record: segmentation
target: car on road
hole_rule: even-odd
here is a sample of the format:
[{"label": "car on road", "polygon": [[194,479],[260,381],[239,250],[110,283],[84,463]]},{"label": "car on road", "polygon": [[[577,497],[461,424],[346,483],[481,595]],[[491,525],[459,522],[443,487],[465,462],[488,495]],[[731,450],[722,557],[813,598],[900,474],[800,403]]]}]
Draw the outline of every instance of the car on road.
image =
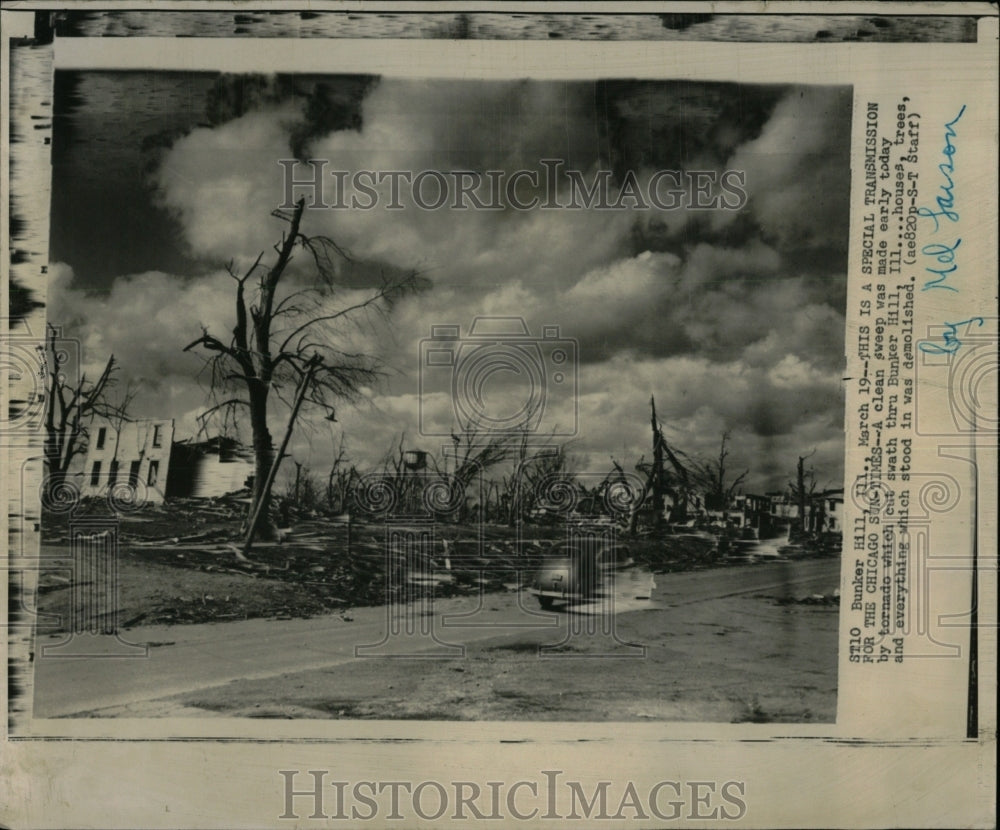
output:
[{"label": "car on road", "polygon": [[556,603],[586,602],[600,596],[610,581],[609,573],[635,565],[627,546],[606,543],[597,545],[577,543],[563,543],[553,548],[544,558],[529,587],[529,591],[537,597],[542,608],[548,610]]}]

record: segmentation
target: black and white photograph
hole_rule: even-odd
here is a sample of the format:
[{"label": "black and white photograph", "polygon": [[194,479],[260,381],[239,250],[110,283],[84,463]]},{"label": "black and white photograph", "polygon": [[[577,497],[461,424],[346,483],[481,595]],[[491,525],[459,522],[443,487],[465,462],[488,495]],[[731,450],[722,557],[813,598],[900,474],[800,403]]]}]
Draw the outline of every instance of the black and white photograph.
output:
[{"label": "black and white photograph", "polygon": [[[332,75],[58,71],[54,83],[48,351],[80,355],[51,375],[41,544],[53,567],[40,573],[39,612],[56,623],[36,631],[35,717],[184,716],[372,719],[831,722],[835,719],[838,602],[844,492],[843,366],[850,180],[851,88],[658,80],[504,81]],[[113,548],[72,550],[76,523],[113,519]],[[109,650],[138,660],[66,660],[83,649]]]},{"label": "black and white photograph", "polygon": [[987,4],[802,4],[414,3],[258,1],[235,7],[154,0],[129,9],[14,0],[1,11],[0,176],[9,218],[0,241],[0,485],[5,493],[0,564],[4,723],[0,747],[0,827],[498,826],[723,827],[994,826],[995,820],[996,646],[997,294],[997,9]]}]

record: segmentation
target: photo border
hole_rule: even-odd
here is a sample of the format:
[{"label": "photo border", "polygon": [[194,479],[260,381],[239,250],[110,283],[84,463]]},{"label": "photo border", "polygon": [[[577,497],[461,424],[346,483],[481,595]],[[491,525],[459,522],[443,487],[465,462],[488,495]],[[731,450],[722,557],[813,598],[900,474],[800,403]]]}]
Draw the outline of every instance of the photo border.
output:
[{"label": "photo border", "polygon": [[[286,744],[301,746],[370,742],[383,749],[389,745],[384,742],[403,740],[415,741],[423,745],[440,745],[443,739],[430,727],[421,724],[410,730],[412,724],[402,721],[357,721],[347,724],[346,729],[340,723],[341,733],[316,738],[317,722],[282,723],[283,732],[268,723],[270,735],[251,736],[238,734],[239,729],[226,730],[228,719],[187,721],[174,723],[178,730],[168,735],[156,734],[158,725],[154,723],[114,719],[72,723],[69,729],[61,728],[45,731],[53,726],[52,722],[26,722],[21,718],[26,712],[21,694],[27,690],[25,674],[17,669],[18,651],[23,645],[13,641],[9,645],[8,661],[11,671],[7,678],[7,698],[12,704],[8,714],[8,732],[5,738],[9,742],[85,741],[89,743],[132,741],[159,744],[176,740],[181,743],[246,743],[263,745]],[[649,724],[587,723],[588,727],[595,727],[588,740],[598,742],[627,745],[667,745],[672,756],[679,750],[698,757],[698,745],[707,743],[718,748],[736,748],[741,753],[747,751],[747,744],[759,748],[760,743],[777,743],[798,747],[800,751],[805,751],[802,741],[808,739],[806,746],[822,743],[835,749],[835,757],[845,758],[844,748],[872,747],[913,750],[919,747],[945,749],[958,746],[975,747],[982,745],[981,730],[978,737],[935,734],[902,738],[890,733],[868,737],[852,736],[844,731],[849,721],[842,720],[839,706],[843,699],[838,696],[838,724],[742,724],[738,725],[689,723],[665,724],[667,734],[651,728]],[[443,742],[484,748],[508,741],[523,741],[540,744],[538,724],[533,722],[499,723],[480,722],[468,724],[447,722],[451,736]],[[995,669],[995,630],[977,630],[986,650],[981,652],[981,662],[984,667],[977,678],[980,701],[985,696],[988,702],[990,690],[990,662]],[[548,739],[558,746],[569,746],[579,741],[580,724],[558,724],[551,728]],[[759,49],[753,47],[741,49],[741,56],[745,66],[752,72],[766,66],[766,54],[774,44],[755,44]],[[984,11],[952,16],[978,18],[980,26],[980,42],[995,36],[997,19]],[[979,710],[979,728],[995,734],[995,688],[992,704]],[[830,44],[822,45],[822,49],[831,51],[822,58],[837,62],[845,59],[836,52],[840,49],[844,57],[859,47],[855,44]],[[643,46],[649,51],[636,58],[634,54],[628,60],[654,65],[657,43],[644,41]],[[345,66],[356,66],[350,53],[352,47],[363,48],[365,42],[355,43],[344,40],[344,53],[338,60],[343,60]],[[607,44],[614,59],[616,44],[625,46],[618,54],[623,61],[627,53],[636,51],[634,44],[608,40]],[[171,46],[179,45],[182,53],[191,56],[196,52],[197,40],[172,41]],[[415,48],[422,60],[427,60],[433,51],[441,50],[441,41],[427,41],[427,49]],[[924,48],[939,48],[943,54],[941,60],[950,59],[949,49],[957,56],[963,44]],[[855,225],[856,217],[852,215],[851,247],[851,268],[855,261],[856,230]],[[978,565],[984,573],[995,572],[995,561],[985,560]],[[712,74],[710,70],[709,77],[699,78],[705,80],[733,80],[732,74]],[[206,727],[212,728],[220,726],[220,734],[207,737],[197,734]],[[5,141],[5,149],[10,148],[13,165],[18,161],[19,148]],[[961,443],[960,437],[956,437],[956,443],[950,445],[956,449],[971,446],[975,449],[977,441]],[[979,511],[978,520],[982,522],[985,508],[980,500],[968,507]],[[657,69],[661,77],[677,78],[686,77],[666,70]],[[853,215],[858,184],[856,180],[852,184],[852,213]],[[979,551],[990,550],[988,534],[979,545]],[[10,449],[12,461],[25,459],[16,454],[25,448]],[[981,780],[975,793],[982,802],[984,785]],[[558,77],[575,77],[571,65]],[[238,41],[233,50],[234,60],[239,60],[240,49]],[[10,46],[4,42],[5,60],[11,59]],[[848,67],[841,67],[844,77],[850,77],[853,71]],[[12,183],[11,194],[16,206],[19,197]],[[790,44],[790,50],[805,48],[805,44]],[[37,234],[47,240],[48,228],[46,223],[44,235],[38,228]],[[486,49],[483,58],[487,62],[494,59]],[[991,588],[988,584],[981,599],[987,599]],[[754,78],[746,81],[742,76],[739,81],[749,83],[762,82]],[[22,536],[30,547],[32,533]],[[851,484],[850,467],[846,476],[847,486]],[[837,683],[843,693],[843,674]],[[45,139],[44,131],[38,131],[36,138]],[[965,6],[964,8],[983,10],[983,6]],[[307,55],[299,55],[306,64],[311,58]],[[107,59],[99,56],[96,60],[97,65]],[[37,9],[41,4],[22,4]],[[892,47],[882,44],[874,48],[883,49]],[[813,819],[822,824],[824,819],[818,816]],[[274,41],[280,48],[273,50],[277,53],[282,45],[280,41]],[[219,42],[215,42],[212,49],[219,50]],[[972,798],[969,805],[974,806],[978,799]],[[995,580],[991,589],[995,600]],[[260,58],[259,52],[255,57],[255,66]],[[348,71],[339,69],[327,69],[323,71]],[[67,721],[61,721],[58,726],[65,727]],[[797,812],[799,823],[804,814]],[[148,44],[138,44],[140,51]],[[269,44],[263,51],[271,53]],[[0,377],[0,381],[7,382],[8,377]],[[853,299],[849,294],[848,309]],[[859,100],[855,91],[855,107]],[[105,732],[116,732],[118,736],[113,736]],[[12,241],[6,238],[9,250]],[[843,669],[843,655],[841,655],[841,672]],[[8,291],[5,279],[3,291]],[[934,73],[929,69],[928,80]],[[43,194],[47,203],[47,189]],[[482,48],[483,40],[476,44]],[[979,525],[980,536],[984,528]],[[259,726],[262,722],[256,720],[255,725]],[[15,13],[13,9],[4,16]],[[22,652],[19,659],[26,659]],[[992,446],[987,442],[985,450]],[[9,534],[12,528],[5,527]],[[845,538],[845,560],[847,552]],[[126,738],[122,732],[130,733]],[[5,115],[9,110],[5,105]]]}]

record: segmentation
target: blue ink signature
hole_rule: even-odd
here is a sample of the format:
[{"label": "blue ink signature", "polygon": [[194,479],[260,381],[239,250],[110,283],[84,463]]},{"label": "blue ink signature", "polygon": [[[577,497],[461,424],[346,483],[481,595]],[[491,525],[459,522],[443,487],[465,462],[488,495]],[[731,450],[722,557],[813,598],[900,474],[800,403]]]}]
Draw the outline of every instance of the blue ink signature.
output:
[{"label": "blue ink signature", "polygon": [[979,327],[983,325],[984,319],[980,317],[975,317],[956,323],[945,323],[946,330],[943,335],[944,345],[923,341],[918,344],[918,348],[926,354],[939,355],[952,355],[961,347],[962,343],[958,336],[958,327],[967,326],[975,322]]},{"label": "blue ink signature", "polygon": [[954,156],[958,150],[951,140],[958,137],[954,127],[962,117],[966,109],[964,104],[954,119],[945,124],[945,144],[941,153],[946,157],[946,161],[937,166],[946,182],[938,187],[942,194],[937,196],[935,200],[939,210],[935,212],[928,207],[920,207],[917,212],[919,216],[933,219],[935,224],[934,231],[939,229],[939,217],[943,217],[952,222],[958,221],[959,215],[954,208],[955,201],[953,192],[954,186],[952,175],[955,171]]},{"label": "blue ink signature", "polygon": [[[965,113],[967,105],[963,104],[955,117],[945,124],[943,155],[946,160],[937,166],[944,180],[939,186],[939,195],[935,197],[936,211],[927,207],[920,207],[917,211],[918,216],[932,219],[934,223],[933,234],[939,230],[942,218],[956,224],[960,217],[956,205],[954,190],[955,157],[957,149],[953,139],[957,139],[956,125]],[[931,243],[922,247],[921,253],[935,261],[933,266],[923,269],[935,277],[924,282],[922,290],[941,289],[958,293],[959,288],[946,284],[947,279],[958,270],[956,251],[963,241],[959,237],[953,244]],[[926,341],[918,343],[918,347],[924,354],[939,355],[954,355],[962,345],[958,332],[960,327],[970,327],[973,323],[981,327],[984,322],[982,317],[973,317],[956,323],[944,323],[943,345]]]},{"label": "blue ink signature", "polygon": [[963,241],[959,237],[952,246],[941,243],[933,243],[926,245],[921,249],[921,254],[936,259],[938,266],[947,266],[935,268],[930,267],[923,269],[932,274],[936,274],[937,278],[924,282],[923,291],[935,288],[949,290],[957,293],[958,289],[950,285],[943,284],[947,279],[949,275],[958,269],[955,252]]}]

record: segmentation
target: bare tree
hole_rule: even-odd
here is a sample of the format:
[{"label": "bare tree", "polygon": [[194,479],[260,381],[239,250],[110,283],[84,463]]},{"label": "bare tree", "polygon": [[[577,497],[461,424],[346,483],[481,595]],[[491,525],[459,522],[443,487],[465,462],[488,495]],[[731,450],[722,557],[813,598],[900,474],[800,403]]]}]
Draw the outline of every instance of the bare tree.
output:
[{"label": "bare tree", "polygon": [[502,497],[500,485],[493,477],[486,481],[483,502],[481,505],[481,513],[483,521],[487,522],[497,520],[501,517],[502,503]]},{"label": "bare tree", "polygon": [[672,484],[669,492],[673,495],[674,505],[672,510],[671,521],[686,521],[688,514],[688,505],[694,489],[690,464],[685,454],[672,446],[663,438],[661,429],[661,437],[664,450],[674,472],[669,478]]},{"label": "bare tree", "polygon": [[111,394],[119,367],[112,354],[95,382],[90,381],[84,372],[74,384],[68,380],[57,340],[58,331],[50,325],[46,341],[45,416],[44,454],[46,471],[45,482],[46,493],[50,496],[65,480],[74,459],[86,450],[89,437],[89,429],[95,418],[103,418],[116,422],[120,431],[121,425],[129,419],[128,413],[137,391],[132,385],[127,386],[123,394],[116,399]]},{"label": "bare tree", "polygon": [[798,515],[796,524],[798,536],[805,536],[807,529],[807,507],[813,500],[817,487],[817,482],[815,471],[810,467],[807,471],[805,467],[805,461],[817,452],[814,450],[807,455],[798,457],[795,482],[789,482],[789,491],[794,502],[797,506]]},{"label": "bare tree", "polygon": [[[484,484],[484,474],[511,458],[513,438],[510,433],[498,433],[467,428],[459,435],[451,434],[452,446],[444,448],[442,462],[433,461],[436,472],[440,475],[450,478],[463,495],[463,499],[468,496],[468,489],[478,477]],[[478,494],[479,509],[484,511],[488,495],[485,489]],[[463,502],[456,517],[460,521],[467,519],[467,505]]]},{"label": "bare tree", "polygon": [[325,509],[327,503],[325,489],[319,477],[313,473],[307,464],[295,461],[295,475],[294,479],[286,483],[282,501],[299,512],[310,511],[316,512]]},{"label": "bare tree", "polygon": [[[508,433],[476,429],[469,425],[460,435],[452,434],[450,444],[443,446],[438,454],[407,448],[406,434],[402,433],[381,461],[382,476],[392,487],[401,503],[415,505],[418,490],[432,481],[447,483],[457,507],[449,512],[452,518],[461,521],[468,517],[468,505],[469,489],[478,478],[484,485],[484,491],[476,495],[480,497],[479,509],[484,509],[488,496],[485,474],[511,457],[514,436]],[[454,503],[449,499],[448,508]]]},{"label": "bare tree", "polygon": [[[651,497],[655,527],[661,527],[665,503],[665,496],[669,495],[673,502],[670,521],[681,521],[687,518],[688,504],[697,476],[692,468],[696,466],[682,451],[671,446],[665,437],[663,427],[657,416],[654,397],[650,398],[653,459],[650,463],[643,455],[635,465],[636,470],[643,474],[645,481],[641,497],[632,513],[629,523],[629,533],[635,533],[638,517],[638,507]],[[618,462],[611,459],[619,476],[624,476],[624,472]]]},{"label": "bare tree", "polygon": [[[294,464],[296,469],[294,483],[292,487],[292,496],[296,503],[298,503],[300,498],[300,486],[302,479],[302,471],[304,466],[302,462],[294,461]],[[306,475],[308,478],[309,472],[308,467],[306,467]]]},{"label": "bare tree", "polygon": [[527,431],[506,435],[509,449],[508,457],[514,462],[509,474],[502,477],[500,497],[501,506],[505,509],[508,525],[513,526],[531,512],[537,504],[542,482],[547,478],[564,471],[567,461],[565,446],[548,443],[554,437],[550,435],[540,440]]},{"label": "bare tree", "polygon": [[327,478],[326,492],[327,510],[332,514],[342,514],[346,508],[348,496],[354,483],[359,475],[355,465],[348,466],[345,441],[345,436],[341,434],[336,455],[332,462]]},{"label": "bare tree", "polygon": [[530,511],[536,505],[540,491],[545,481],[557,476],[569,475],[568,470],[570,461],[566,444],[536,450],[532,455],[528,464],[524,466],[524,475],[527,497],[526,508]]},{"label": "bare tree", "polygon": [[728,508],[733,496],[748,474],[750,469],[745,470],[733,479],[727,482],[727,460],[729,453],[727,446],[731,433],[727,430],[721,435],[720,448],[717,458],[709,461],[695,462],[695,472],[698,480],[705,492],[707,504],[716,504],[717,508],[725,512]]},{"label": "bare tree", "polygon": [[[227,270],[235,283],[235,326],[230,337],[224,340],[206,330],[184,350],[199,348],[209,353],[212,392],[215,402],[208,413],[238,407],[249,413],[254,455],[254,479],[247,531],[247,546],[252,543],[257,523],[265,537],[274,538],[276,529],[269,517],[271,486],[282,459],[275,452],[271,429],[269,405],[272,394],[291,409],[283,444],[290,438],[300,406],[309,404],[332,414],[334,401],[357,399],[363,387],[379,379],[382,370],[376,356],[355,353],[342,346],[342,325],[364,321],[366,312],[382,313],[402,294],[419,286],[416,272],[385,280],[357,302],[331,311],[339,263],[352,261],[349,253],[327,237],[305,235],[300,229],[305,201],[300,199],[292,212],[274,210],[273,214],[290,225],[274,248],[276,255],[272,265],[263,265],[264,251],[242,276],[229,263]],[[311,277],[305,288],[286,289],[283,281],[296,250],[309,254]],[[294,402],[288,398],[289,389],[295,389]],[[255,294],[248,301],[247,293],[255,288]]]}]

